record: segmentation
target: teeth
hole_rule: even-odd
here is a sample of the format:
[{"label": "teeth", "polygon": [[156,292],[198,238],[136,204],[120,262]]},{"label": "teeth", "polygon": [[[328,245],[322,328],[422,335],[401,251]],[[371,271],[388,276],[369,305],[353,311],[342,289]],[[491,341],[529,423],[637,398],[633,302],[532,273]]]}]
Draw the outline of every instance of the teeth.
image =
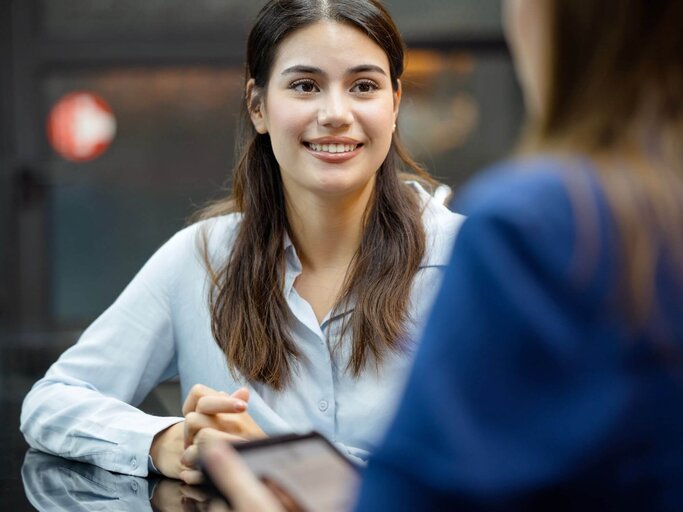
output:
[{"label": "teeth", "polygon": [[341,153],[354,151],[357,147],[357,145],[339,144],[319,144],[309,143],[309,147],[314,151],[318,152]]}]

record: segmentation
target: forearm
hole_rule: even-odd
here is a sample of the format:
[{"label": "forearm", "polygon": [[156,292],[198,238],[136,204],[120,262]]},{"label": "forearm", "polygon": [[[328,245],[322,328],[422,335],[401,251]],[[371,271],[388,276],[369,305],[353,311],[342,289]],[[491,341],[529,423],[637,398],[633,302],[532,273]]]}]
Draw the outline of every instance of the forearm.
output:
[{"label": "forearm", "polygon": [[173,417],[158,417],[147,414],[120,400],[106,396],[93,389],[43,379],[33,388],[24,401],[21,418],[21,429],[29,445],[39,450],[63,457],[90,463],[111,471],[145,477],[148,470],[148,453],[155,434],[182,419]]}]

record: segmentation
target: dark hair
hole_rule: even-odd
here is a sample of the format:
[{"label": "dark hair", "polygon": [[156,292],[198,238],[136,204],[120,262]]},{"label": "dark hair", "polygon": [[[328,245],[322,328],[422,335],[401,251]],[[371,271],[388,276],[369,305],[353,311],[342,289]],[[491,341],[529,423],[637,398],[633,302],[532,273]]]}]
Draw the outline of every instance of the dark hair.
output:
[{"label": "dark hair", "polygon": [[[204,257],[213,280],[211,295],[212,332],[227,358],[229,368],[250,380],[264,383],[282,390],[290,379],[294,363],[300,354],[289,332],[290,312],[283,294],[284,278],[284,237],[289,227],[281,177],[268,134],[258,135],[249,118],[249,106],[245,102],[241,119],[240,140],[231,196],[203,210],[198,217],[206,218],[233,212],[242,213],[241,223],[228,259],[217,272],[210,268],[205,238]],[[365,214],[362,240],[349,269],[336,306],[347,305],[353,297],[356,306],[343,325],[342,335],[351,329],[353,346],[347,369],[358,375],[371,358],[379,365],[386,350],[399,350],[405,334],[411,284],[425,253],[425,236],[421,220],[421,207],[415,193],[402,182],[402,171],[410,169],[412,178],[432,186],[434,180],[403,151],[395,131],[387,157],[377,172],[374,192]],[[397,91],[404,64],[404,46],[398,30],[385,8],[376,0],[270,0],[260,12],[248,38],[245,84],[252,78],[261,94],[265,91],[279,45],[294,31],[323,20],[346,24],[360,30],[381,47],[388,57],[392,87]]]},{"label": "dark hair", "polygon": [[361,30],[384,50],[389,60],[390,76],[394,90],[398,89],[398,81],[404,70],[404,45],[398,29],[387,11],[380,2],[373,0],[285,0],[268,2],[260,12],[249,36],[247,48],[247,76],[254,79],[257,87],[266,87],[279,44],[293,32],[317,22],[326,20],[345,24]]},{"label": "dark hair", "polygon": [[[655,273],[663,251],[679,257],[683,243],[683,69],[680,59],[683,54],[683,3],[679,0],[604,0],[592,2],[578,2],[574,0],[550,0],[544,7],[548,10],[545,90],[541,92],[541,105],[537,117],[531,120],[526,141],[527,148],[536,151],[555,150],[594,157],[599,166],[599,176],[618,229],[620,244],[620,298],[634,323],[642,327],[656,312]],[[612,156],[605,165],[605,156]],[[617,155],[622,161],[614,162]]]}]

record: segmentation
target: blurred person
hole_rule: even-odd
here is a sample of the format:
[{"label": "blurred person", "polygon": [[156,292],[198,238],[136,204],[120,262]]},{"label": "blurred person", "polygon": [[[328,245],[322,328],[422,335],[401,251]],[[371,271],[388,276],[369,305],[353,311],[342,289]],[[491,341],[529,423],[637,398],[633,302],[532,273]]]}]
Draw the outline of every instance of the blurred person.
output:
[{"label": "blurred person", "polygon": [[[145,476],[150,470],[197,484],[195,434],[207,429],[232,442],[282,433],[317,430],[332,440],[351,460],[365,461],[392,417],[414,353],[414,340],[438,287],[461,218],[429,195],[437,184],[403,151],[396,133],[405,47],[389,12],[376,0],[284,0],[268,2],[258,16],[248,38],[242,139],[230,197],[203,210],[199,221],[178,233],[154,255],[116,301],[49,370],[24,400],[20,427],[31,447],[117,472]],[[175,376],[180,377],[184,417],[153,417],[135,408],[157,384]]]},{"label": "blurred person", "polygon": [[[683,264],[683,64],[683,3],[677,0],[505,0],[504,24],[527,105],[528,125],[521,154],[476,178],[460,196],[459,205],[468,216],[460,231],[398,413],[366,470],[356,510],[683,510]],[[280,507],[245,468],[234,452],[218,444],[207,452],[207,465],[218,484],[240,510],[276,510]]]}]

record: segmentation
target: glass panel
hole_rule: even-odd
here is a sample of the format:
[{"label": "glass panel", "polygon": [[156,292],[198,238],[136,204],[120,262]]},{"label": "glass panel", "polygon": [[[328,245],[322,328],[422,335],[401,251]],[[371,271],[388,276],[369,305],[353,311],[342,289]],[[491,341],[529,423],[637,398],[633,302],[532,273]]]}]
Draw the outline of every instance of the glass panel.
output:
[{"label": "glass panel", "polygon": [[409,52],[403,83],[404,93],[400,111],[399,126],[404,141],[414,158],[425,165],[434,176],[451,185],[462,183],[474,172],[507,154],[515,144],[523,115],[523,103],[510,60],[505,54],[485,53],[481,55],[461,52],[443,53],[418,50]]},{"label": "glass panel", "polygon": [[83,164],[70,163],[51,152],[47,164],[52,183],[51,200],[52,300],[55,319],[63,328],[88,322],[106,308],[158,246],[180,228],[196,207],[217,194],[226,181],[232,160],[234,128],[242,95],[242,67],[235,69],[196,69],[119,70],[82,74],[55,74],[45,81],[45,95],[50,106],[62,95],[77,89],[86,89],[101,95],[111,106],[117,119],[117,134],[110,148],[97,160]]},{"label": "glass panel", "polygon": [[[51,38],[78,39],[85,37],[104,38],[119,37],[148,39],[164,34],[184,34],[191,37],[200,34],[224,34],[229,30],[247,31],[264,0],[56,0],[39,0],[42,14],[42,31]],[[500,33],[500,0],[423,0],[418,4],[413,0],[393,0],[387,4],[399,27],[406,38],[431,39],[457,34],[484,33]]]},{"label": "glass panel", "polygon": [[393,0],[387,4],[396,22],[402,33],[407,40],[432,40],[452,37],[460,35],[493,34],[501,34],[501,0],[423,0],[418,3],[413,0]]},{"label": "glass panel", "polygon": [[70,39],[80,39],[86,37],[100,39],[119,37],[135,38],[148,40],[165,34],[172,35],[184,34],[191,37],[208,33],[218,34],[237,29],[245,31],[263,3],[259,1],[245,0],[56,0],[40,0],[39,8],[42,15],[42,32],[51,38]]}]

